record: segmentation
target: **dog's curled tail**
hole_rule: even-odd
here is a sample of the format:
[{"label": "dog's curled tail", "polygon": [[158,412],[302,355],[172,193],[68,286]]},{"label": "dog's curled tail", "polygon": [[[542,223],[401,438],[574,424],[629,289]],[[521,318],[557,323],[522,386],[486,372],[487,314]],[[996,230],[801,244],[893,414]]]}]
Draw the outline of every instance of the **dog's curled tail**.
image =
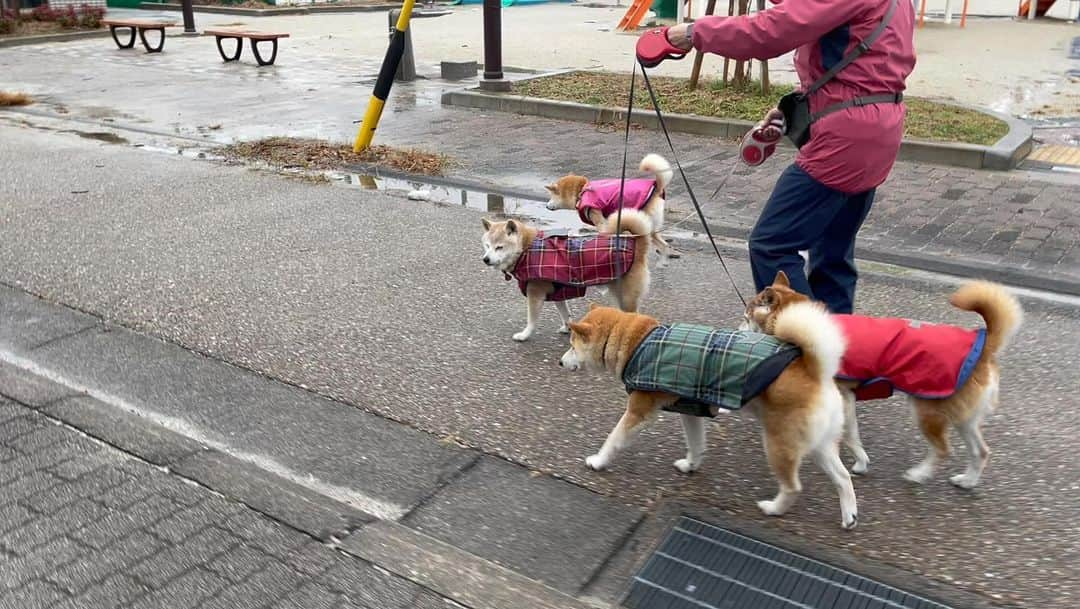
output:
[{"label": "dog's curled tail", "polygon": [[671,164],[664,158],[658,154],[650,153],[643,158],[638,169],[641,171],[652,173],[657,181],[657,190],[663,192],[671,181],[673,177],[673,170]]},{"label": "dog's curled tail", "polygon": [[649,216],[639,210],[628,209],[624,208],[621,213],[621,220],[617,214],[610,215],[602,226],[598,228],[600,233],[605,234],[614,234],[616,231],[616,226],[618,223],[620,232],[629,232],[635,235],[640,236],[650,235],[653,231],[652,221]]},{"label": "dog's curled tail", "polygon": [[843,332],[821,303],[807,301],[796,303],[783,309],[777,316],[774,328],[775,337],[800,347],[803,353],[803,357],[813,375],[824,383],[832,382],[837,373],[846,347],[846,343]]},{"label": "dog's curled tail", "polygon": [[999,284],[987,281],[974,281],[962,285],[950,298],[950,303],[959,309],[976,312],[983,317],[987,330],[985,353],[995,355],[1008,344],[1020,327],[1023,317],[1023,311],[1018,299]]}]

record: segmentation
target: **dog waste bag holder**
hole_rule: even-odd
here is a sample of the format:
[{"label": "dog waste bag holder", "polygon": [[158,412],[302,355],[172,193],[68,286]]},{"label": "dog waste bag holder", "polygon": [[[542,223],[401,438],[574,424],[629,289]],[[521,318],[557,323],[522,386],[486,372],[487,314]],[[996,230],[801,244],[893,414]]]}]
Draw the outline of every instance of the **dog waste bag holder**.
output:
[{"label": "dog waste bag holder", "polygon": [[944,605],[829,565],[691,518],[682,517],[633,581],[623,605],[631,609],[738,609],[761,608],[792,609],[950,609]]}]

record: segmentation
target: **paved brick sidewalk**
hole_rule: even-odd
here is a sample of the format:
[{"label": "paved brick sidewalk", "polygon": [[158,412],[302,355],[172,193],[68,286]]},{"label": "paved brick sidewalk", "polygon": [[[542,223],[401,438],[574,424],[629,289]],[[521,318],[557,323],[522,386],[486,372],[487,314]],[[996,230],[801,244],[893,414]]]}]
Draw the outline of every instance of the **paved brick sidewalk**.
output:
[{"label": "paved brick sidewalk", "polygon": [[413,584],[327,546],[236,503],[90,439],[35,412],[0,397],[0,609],[125,607],[183,609],[198,607],[229,609],[252,608],[428,608],[457,606]]}]

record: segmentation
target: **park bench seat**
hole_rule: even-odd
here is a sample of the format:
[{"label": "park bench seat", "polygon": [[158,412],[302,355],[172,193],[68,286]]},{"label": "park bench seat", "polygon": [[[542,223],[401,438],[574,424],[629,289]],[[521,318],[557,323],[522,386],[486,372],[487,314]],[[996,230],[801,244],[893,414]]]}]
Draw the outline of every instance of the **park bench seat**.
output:
[{"label": "park bench seat", "polygon": [[[119,48],[124,49],[133,48],[137,31],[140,40],[148,53],[162,52],[165,40],[165,28],[177,26],[175,22],[169,22],[135,19],[102,19],[101,24],[109,26],[113,40]],[[161,35],[158,43],[154,48],[149,44],[146,37],[146,31],[157,31]],[[117,35],[118,28],[131,32],[127,42],[122,42]]]},{"label": "park bench seat", "polygon": [[[224,62],[239,61],[243,46],[243,40],[248,38],[253,53],[259,66],[271,65],[275,62],[278,49],[278,39],[287,38],[291,35],[287,33],[279,33],[223,29],[205,30],[203,34],[215,36],[217,47]],[[272,45],[272,51],[269,59],[265,60],[259,52],[258,42],[270,41]],[[222,45],[222,41],[227,39],[236,40],[235,52],[231,55],[227,54]]]}]

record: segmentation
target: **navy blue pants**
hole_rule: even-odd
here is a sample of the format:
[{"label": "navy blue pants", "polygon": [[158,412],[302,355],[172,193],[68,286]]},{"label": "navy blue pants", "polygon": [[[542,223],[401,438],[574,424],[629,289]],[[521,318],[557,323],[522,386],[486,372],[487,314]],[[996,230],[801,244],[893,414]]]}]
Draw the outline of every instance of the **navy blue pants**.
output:
[{"label": "navy blue pants", "polygon": [[[752,271],[757,292],[770,285],[781,269],[787,274],[793,289],[824,302],[833,313],[852,313],[857,272],[854,262],[854,248],[856,235],[872,205],[875,189],[852,195],[831,189],[817,181],[793,163],[781,175],[750,236],[749,248]],[[804,260],[799,254],[799,250],[809,250],[809,277],[804,270]]]}]

